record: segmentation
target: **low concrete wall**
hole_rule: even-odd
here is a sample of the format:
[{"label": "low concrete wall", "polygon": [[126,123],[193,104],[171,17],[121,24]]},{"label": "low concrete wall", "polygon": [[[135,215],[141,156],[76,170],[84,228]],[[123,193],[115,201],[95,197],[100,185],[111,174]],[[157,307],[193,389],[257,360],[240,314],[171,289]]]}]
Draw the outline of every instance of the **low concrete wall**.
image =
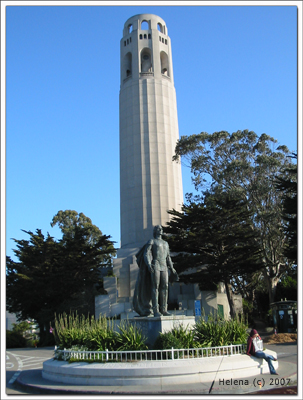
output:
[{"label": "low concrete wall", "polygon": [[[245,355],[230,356],[196,359],[157,361],[141,361],[122,363],[87,363],[81,362],[69,364],[67,361],[48,360],[43,363],[43,368],[42,375],[45,379],[57,382],[80,385],[121,386],[135,385],[150,386],[148,385],[188,384],[195,383],[210,382],[215,379],[241,379],[270,372],[266,361]],[[276,356],[275,352],[267,350],[266,353]],[[278,361],[272,363],[277,370],[278,367]]]}]

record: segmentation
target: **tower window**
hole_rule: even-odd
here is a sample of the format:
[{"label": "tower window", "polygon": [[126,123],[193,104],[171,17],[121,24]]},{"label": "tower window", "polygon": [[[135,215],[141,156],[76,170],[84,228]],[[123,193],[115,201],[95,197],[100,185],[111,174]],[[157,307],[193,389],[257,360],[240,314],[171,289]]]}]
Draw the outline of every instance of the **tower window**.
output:
[{"label": "tower window", "polygon": [[162,43],[164,43],[164,38],[162,38]]},{"label": "tower window", "polygon": [[124,65],[125,77],[128,77],[132,75],[132,55],[131,53],[127,53],[124,58]]},{"label": "tower window", "polygon": [[141,40],[143,38],[142,34],[140,34],[139,37]]},{"label": "tower window", "polygon": [[161,37],[159,35],[159,40],[161,43]]},{"label": "tower window", "polygon": [[126,41],[124,41],[124,46],[126,46]]},{"label": "tower window", "polygon": [[127,39],[127,44],[129,44],[129,39]]},{"label": "tower window", "polygon": [[169,70],[169,66],[168,55],[163,51],[162,50],[160,54],[161,72],[162,74],[168,76],[170,76]]},{"label": "tower window", "polygon": [[151,39],[151,34],[148,34],[148,39]]},{"label": "tower window", "polygon": [[131,23],[128,27],[128,33],[131,33],[133,29],[133,27]]},{"label": "tower window", "polygon": [[131,36],[129,39],[129,40],[131,44]]},{"label": "tower window", "polygon": [[167,46],[167,39],[165,39],[165,43]]},{"label": "tower window", "polygon": [[148,38],[147,37],[146,33],[145,35],[144,33],[144,39]]},{"label": "tower window", "polygon": [[144,21],[141,22],[141,30],[148,30],[149,28],[149,23],[148,22],[144,20]]},{"label": "tower window", "polygon": [[163,31],[163,27],[161,23],[158,23],[157,26],[158,31],[160,31],[161,33],[165,33]]},{"label": "tower window", "polygon": [[152,72],[151,52],[152,51],[148,48],[144,48],[141,52],[141,72]]}]

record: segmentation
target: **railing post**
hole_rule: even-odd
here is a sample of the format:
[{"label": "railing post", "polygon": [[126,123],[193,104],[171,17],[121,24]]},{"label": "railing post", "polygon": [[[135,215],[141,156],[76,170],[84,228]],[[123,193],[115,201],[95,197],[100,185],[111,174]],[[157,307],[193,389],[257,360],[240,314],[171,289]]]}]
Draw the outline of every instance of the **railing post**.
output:
[{"label": "railing post", "polygon": [[106,361],[110,360],[109,359],[108,353],[108,349],[106,349]]},{"label": "railing post", "polygon": [[174,355],[173,346],[171,350],[172,354],[172,360],[174,360]]}]

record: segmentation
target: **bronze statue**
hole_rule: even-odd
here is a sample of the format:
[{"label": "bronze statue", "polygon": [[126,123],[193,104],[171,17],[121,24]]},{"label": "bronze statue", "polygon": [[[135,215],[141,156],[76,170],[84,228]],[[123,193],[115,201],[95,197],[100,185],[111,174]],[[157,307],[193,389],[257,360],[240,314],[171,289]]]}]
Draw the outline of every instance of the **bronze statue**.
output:
[{"label": "bronze statue", "polygon": [[163,230],[161,224],[154,227],[153,234],[154,238],[148,241],[136,255],[138,265],[140,269],[137,280],[134,294],[133,305],[136,312],[141,316],[152,316],[156,317],[161,316],[166,316],[170,315],[167,311],[168,289],[168,268],[173,275],[174,280],[178,280],[178,275],[174,268],[170,255],[168,243],[162,239]]}]

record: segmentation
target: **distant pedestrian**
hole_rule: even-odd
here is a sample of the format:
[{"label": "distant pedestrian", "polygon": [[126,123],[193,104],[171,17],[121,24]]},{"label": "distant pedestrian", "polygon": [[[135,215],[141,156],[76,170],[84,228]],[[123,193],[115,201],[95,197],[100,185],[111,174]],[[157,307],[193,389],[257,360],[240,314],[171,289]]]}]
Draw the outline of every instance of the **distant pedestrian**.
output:
[{"label": "distant pedestrian", "polygon": [[257,339],[261,337],[259,335],[257,331],[258,330],[252,329],[250,333],[250,335],[247,341],[247,347],[246,354],[250,356],[254,356],[255,357],[265,359],[267,362],[269,367],[270,373],[274,375],[278,375],[272,363],[272,359],[274,361],[278,360],[276,358],[263,352],[259,345]]}]

